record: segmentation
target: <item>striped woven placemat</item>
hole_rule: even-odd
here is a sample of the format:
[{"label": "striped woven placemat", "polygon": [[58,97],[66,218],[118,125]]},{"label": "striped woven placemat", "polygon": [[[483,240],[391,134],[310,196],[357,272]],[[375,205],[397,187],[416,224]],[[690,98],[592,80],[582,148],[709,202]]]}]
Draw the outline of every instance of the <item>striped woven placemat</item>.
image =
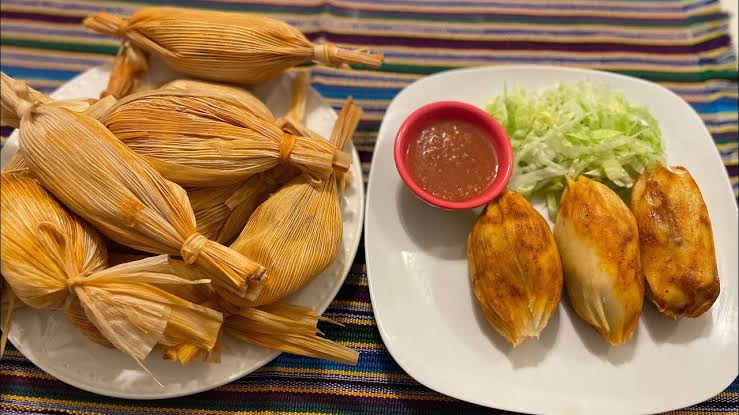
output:
[{"label": "striped woven placemat", "polygon": [[[165,1],[3,0],[1,7],[1,70],[47,93],[85,69],[109,61],[117,49],[116,41],[87,32],[80,24],[83,17],[98,10],[127,15],[143,4],[164,4],[265,13],[287,21],[303,30],[312,39],[324,39],[349,47],[364,47],[386,54],[386,63],[378,70],[347,71],[320,67],[312,69],[312,85],[337,108],[351,94],[366,111],[354,140],[359,149],[366,178],[379,125],[388,103],[402,88],[422,76],[445,69],[476,65],[519,64],[548,64],[594,68],[631,75],[658,82],[679,94],[699,112],[712,134],[726,166],[735,194],[739,194],[737,183],[737,70],[729,39],[726,18],[716,0],[520,0],[401,0],[213,1],[205,0]],[[323,327],[328,337],[363,352],[357,368],[284,354],[262,369],[227,386],[193,396],[159,401],[135,401],[106,398],[73,388],[43,373],[12,347],[0,364],[0,414],[50,413],[101,414],[253,414],[282,413],[323,414],[469,414],[494,412],[449,398],[424,388],[403,372],[387,353],[376,329],[369,298],[362,246],[347,281],[326,315],[345,324],[345,328]],[[726,391],[707,401],[676,414],[737,413],[739,386],[736,380]],[[11,132],[3,128],[3,138]]]}]

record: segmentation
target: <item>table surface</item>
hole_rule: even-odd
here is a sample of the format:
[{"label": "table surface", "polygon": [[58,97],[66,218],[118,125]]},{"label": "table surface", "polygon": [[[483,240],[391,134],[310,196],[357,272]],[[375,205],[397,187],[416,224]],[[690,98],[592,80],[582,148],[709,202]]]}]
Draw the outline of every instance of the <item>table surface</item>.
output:
[{"label": "table surface", "polygon": [[[318,67],[311,68],[311,84],[336,108],[351,94],[366,111],[353,141],[359,150],[366,179],[378,128],[389,101],[405,86],[424,75],[462,66],[522,63],[587,67],[632,75],[657,82],[675,91],[697,110],[712,133],[737,194],[737,80],[735,46],[731,47],[729,21],[718,0],[522,0],[377,0],[307,0],[237,1],[193,0],[180,1],[3,0],[0,57],[3,71],[47,93],[87,68],[110,61],[118,46],[115,40],[91,34],[81,26],[82,17],[101,10],[126,15],[144,4],[173,4],[264,13],[287,21],[303,30],[311,40],[327,40],[347,47],[366,48],[386,54],[386,63],[377,70],[362,69],[355,71]],[[451,399],[422,387],[400,369],[385,350],[376,328],[369,298],[362,245],[348,279],[326,315],[345,324],[345,328],[323,327],[328,337],[359,350],[363,354],[357,368],[284,354],[266,367],[227,386],[193,396],[167,400],[142,402],[101,397],[63,384],[39,370],[11,346],[0,366],[0,414],[256,414],[279,413],[343,414],[396,414],[499,413]],[[739,386],[736,380],[727,390],[710,400],[674,414],[737,413]],[[736,9],[736,0],[726,0],[724,6]],[[7,137],[11,130],[2,129],[2,137]]]}]

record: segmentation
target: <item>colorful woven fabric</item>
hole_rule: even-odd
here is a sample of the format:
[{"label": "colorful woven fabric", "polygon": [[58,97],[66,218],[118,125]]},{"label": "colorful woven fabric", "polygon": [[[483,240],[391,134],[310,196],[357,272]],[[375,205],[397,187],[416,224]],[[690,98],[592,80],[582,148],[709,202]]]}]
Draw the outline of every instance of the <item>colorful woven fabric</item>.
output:
[{"label": "colorful woven fabric", "polygon": [[[726,18],[716,0],[454,0],[324,0],[222,1],[200,0],[166,1],[2,0],[2,70],[47,93],[81,72],[110,60],[117,47],[116,41],[86,31],[80,23],[84,16],[99,11],[128,15],[143,3],[154,4],[176,3],[184,6],[265,13],[295,24],[312,39],[324,39],[349,47],[364,47],[386,54],[386,63],[378,70],[349,71],[319,67],[312,69],[312,85],[336,107],[350,94],[366,111],[354,141],[360,151],[366,177],[382,115],[391,99],[405,86],[424,75],[446,69],[473,65],[546,64],[595,68],[649,79],[670,88],[692,105],[700,114],[713,135],[730,177],[735,193],[739,195],[737,180],[737,69],[729,40]],[[454,400],[422,387],[400,369],[387,352],[376,329],[368,292],[362,245],[348,279],[326,315],[345,324],[345,328],[323,327],[328,337],[360,350],[362,354],[357,368],[305,358],[283,355],[262,369],[227,386],[193,396],[159,401],[135,401],[106,398],[73,388],[43,373],[12,347],[0,363],[0,414],[48,413],[53,414],[256,414],[279,413],[326,414],[411,414],[492,413],[496,412]],[[724,393],[676,414],[737,413],[739,385],[736,380]]]}]

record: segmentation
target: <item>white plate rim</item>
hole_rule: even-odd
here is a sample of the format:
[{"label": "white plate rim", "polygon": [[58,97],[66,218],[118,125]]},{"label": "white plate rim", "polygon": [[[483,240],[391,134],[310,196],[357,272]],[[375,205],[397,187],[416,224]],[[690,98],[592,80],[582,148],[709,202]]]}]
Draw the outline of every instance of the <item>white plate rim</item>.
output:
[{"label": "white plate rim", "polygon": [[[369,210],[374,193],[381,190],[373,190],[373,178],[378,174],[375,168],[376,158],[374,157],[370,166],[366,202],[368,212],[365,215],[365,247],[366,268],[370,298],[373,306],[373,312],[379,332],[388,352],[402,369],[421,384],[439,393],[464,401],[491,408],[514,412],[527,413],[545,413],[528,411],[525,405],[512,405],[502,404],[493,406],[489,403],[472,396],[461,393],[453,393],[442,391],[440,387],[424,379],[420,379],[413,374],[414,370],[403,362],[402,356],[393,350],[393,342],[384,321],[378,314],[375,287],[372,276],[371,236],[375,231],[369,222],[370,218]],[[659,84],[631,76],[599,70],[551,65],[501,65],[497,66],[485,66],[447,70],[420,79],[408,85],[394,97],[388,106],[385,117],[389,114],[392,107],[398,101],[410,90],[410,85],[432,84],[436,79],[453,74],[468,74],[472,77],[475,73],[486,72],[504,72],[523,70],[551,70],[568,72],[586,75],[595,75],[621,79],[625,81],[648,86],[652,88],[657,87],[685,105],[689,110],[694,121],[698,123],[708,137],[712,138],[711,133],[695,110],[674,92]],[[724,390],[733,382],[736,375],[726,381],[724,385],[713,394],[702,399],[698,399],[666,405],[653,412],[665,412],[685,408],[692,405],[703,402]],[[724,173],[721,186],[732,195],[733,211],[736,215],[738,211],[736,199],[728,175]],[[377,137],[375,152],[379,143],[388,133],[388,125],[387,118],[383,118]],[[714,160],[724,166],[717,147],[712,145]],[[394,136],[387,139],[394,141]],[[650,306],[645,300],[645,307]],[[491,92],[490,99],[494,98]],[[563,298],[567,295],[563,292]]]},{"label": "white plate rim", "polygon": [[[81,383],[74,378],[52,368],[36,357],[34,353],[26,354],[26,344],[19,344],[14,328],[10,327],[9,340],[19,352],[41,370],[53,377],[67,384],[92,393],[117,398],[139,400],[156,400],[183,397],[214,389],[237,380],[268,364],[283,352],[274,351],[259,361],[252,363],[251,367],[235,372],[219,381],[206,384],[174,393],[163,392],[144,396],[138,393],[129,393],[125,391],[114,391]],[[312,306],[319,315],[323,314],[329,307],[342,287],[353,265],[361,241],[364,222],[365,194],[362,169],[357,150],[351,139],[348,145],[353,158],[350,170],[353,175],[352,187],[357,193],[357,200],[352,208],[356,210],[356,218],[351,223],[355,226],[348,232],[344,230],[343,235],[349,233],[355,236],[349,246],[349,254],[344,259],[344,265],[339,277],[335,281],[325,301]],[[111,64],[104,64],[89,69],[70,79],[48,96],[58,99],[59,91],[89,76],[96,71],[110,71]],[[15,129],[1,150],[3,162],[7,160],[17,151],[18,130]],[[308,94],[312,95],[311,99],[317,99],[320,107],[329,108],[333,114],[337,115],[331,106],[314,88],[309,87]],[[302,289],[286,299],[287,300],[300,293]],[[308,124],[309,128],[316,130],[315,126]],[[291,76],[287,73],[279,76]],[[101,92],[105,85],[100,85]],[[345,238],[341,238],[344,245]],[[152,354],[158,353],[155,349]]]}]

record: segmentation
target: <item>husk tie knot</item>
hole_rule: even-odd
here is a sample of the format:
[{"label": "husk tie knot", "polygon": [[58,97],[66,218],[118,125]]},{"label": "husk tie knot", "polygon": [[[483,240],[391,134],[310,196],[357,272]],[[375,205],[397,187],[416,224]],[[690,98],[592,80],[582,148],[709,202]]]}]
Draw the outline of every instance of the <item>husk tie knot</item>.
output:
[{"label": "husk tie knot", "polygon": [[30,95],[30,89],[25,81],[15,81],[13,84],[13,91],[19,99],[15,106],[15,110],[17,118],[20,119],[30,116],[38,104],[34,102]]},{"label": "husk tie knot", "polygon": [[35,103],[27,101],[20,101],[15,109],[16,113],[18,119],[23,119],[31,115],[33,111],[37,106]]},{"label": "husk tie knot", "polygon": [[339,48],[332,44],[318,44],[314,46],[314,51],[313,49],[314,59],[317,61],[330,66],[340,66],[343,62],[338,59],[336,54],[338,49]]},{"label": "husk tie knot", "polygon": [[280,143],[280,151],[279,160],[284,163],[284,162],[288,162],[291,154],[295,145],[295,141],[297,137],[291,134],[284,134]]},{"label": "husk tie knot", "polygon": [[185,241],[180,251],[180,253],[184,261],[188,264],[193,264],[196,260],[201,251],[208,240],[206,237],[201,234],[196,232],[189,236]]}]

